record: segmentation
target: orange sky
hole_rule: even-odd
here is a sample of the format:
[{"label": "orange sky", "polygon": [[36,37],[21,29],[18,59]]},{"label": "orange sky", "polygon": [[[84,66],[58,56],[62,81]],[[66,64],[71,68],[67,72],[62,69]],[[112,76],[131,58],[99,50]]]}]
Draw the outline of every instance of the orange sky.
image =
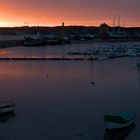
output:
[{"label": "orange sky", "polygon": [[34,26],[42,25],[43,26],[52,26],[59,25],[63,22],[65,22],[65,25],[80,25],[93,26],[97,26],[101,23],[105,22],[112,26],[113,20],[113,16],[115,15],[116,17],[121,16],[121,23],[125,22],[126,27],[127,26],[140,26],[140,11],[139,9],[140,5],[140,1],[138,0],[84,0],[52,0],[1,0],[0,7],[0,26],[21,26],[25,25]]}]

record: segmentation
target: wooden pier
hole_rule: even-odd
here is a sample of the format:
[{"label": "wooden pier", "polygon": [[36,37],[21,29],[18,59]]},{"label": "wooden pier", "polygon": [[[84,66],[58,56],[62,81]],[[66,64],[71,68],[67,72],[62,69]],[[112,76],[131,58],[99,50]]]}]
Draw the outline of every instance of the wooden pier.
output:
[{"label": "wooden pier", "polygon": [[123,57],[127,57],[127,55],[118,55],[120,56],[110,57],[90,57],[92,56],[88,57],[89,56],[85,57],[71,57],[65,56],[51,57],[47,57],[35,56],[37,57],[33,56],[14,56],[16,57],[12,56],[2,56],[0,57],[0,61],[41,61],[54,60],[58,61],[62,60],[75,61],[96,61],[105,60],[118,58]]},{"label": "wooden pier", "polygon": [[75,58],[69,57],[60,57],[54,58],[40,57],[0,57],[0,61],[30,61],[28,60],[32,61],[39,60],[37,61],[41,60],[42,61],[47,60],[45,61],[50,60],[57,60],[55,61],[62,60],[76,60],[79,61],[77,60],[82,61],[91,61],[96,59],[94,58],[83,58],[85,57],[79,58],[77,58],[73,57]]}]

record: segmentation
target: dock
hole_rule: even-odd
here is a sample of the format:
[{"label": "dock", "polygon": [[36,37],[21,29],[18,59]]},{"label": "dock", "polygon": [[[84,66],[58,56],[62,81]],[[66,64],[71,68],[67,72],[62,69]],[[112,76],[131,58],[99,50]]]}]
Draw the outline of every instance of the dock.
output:
[{"label": "dock", "polygon": [[42,60],[40,61],[54,60],[58,61],[59,60],[73,60],[77,61],[75,60],[80,61],[89,61],[96,60],[93,58],[85,58],[83,57],[79,58],[73,57],[75,58],[69,57],[59,57],[55,58],[57,57],[52,58],[51,56],[51,58],[43,57],[0,57],[0,61],[38,61]]},{"label": "dock", "polygon": [[130,57],[127,55],[120,55],[116,56],[111,56],[97,57],[85,56],[81,57],[77,57],[61,56],[54,57],[52,56],[53,57],[34,56],[2,56],[0,57],[0,61],[41,61],[54,60],[58,61],[61,60],[76,61],[98,61],[112,59],[123,57]]}]

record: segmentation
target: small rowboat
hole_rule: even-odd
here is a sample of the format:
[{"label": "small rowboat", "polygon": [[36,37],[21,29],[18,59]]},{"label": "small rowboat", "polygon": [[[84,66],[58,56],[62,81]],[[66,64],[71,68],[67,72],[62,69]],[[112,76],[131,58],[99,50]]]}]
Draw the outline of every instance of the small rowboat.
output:
[{"label": "small rowboat", "polygon": [[113,113],[105,115],[104,116],[104,120],[106,129],[110,130],[119,129],[125,128],[128,127],[133,124],[135,119],[135,115],[133,113],[129,112],[119,112],[117,113]]},{"label": "small rowboat", "polygon": [[4,102],[0,102],[0,115],[3,114],[7,113],[12,112],[15,110],[15,103],[12,101],[6,101]]},{"label": "small rowboat", "polygon": [[135,128],[135,123],[134,123],[128,127],[124,129],[119,130],[121,129],[119,129],[114,131],[111,131],[105,130],[104,136],[104,140],[125,140],[128,136],[128,135],[132,133],[132,132]]}]

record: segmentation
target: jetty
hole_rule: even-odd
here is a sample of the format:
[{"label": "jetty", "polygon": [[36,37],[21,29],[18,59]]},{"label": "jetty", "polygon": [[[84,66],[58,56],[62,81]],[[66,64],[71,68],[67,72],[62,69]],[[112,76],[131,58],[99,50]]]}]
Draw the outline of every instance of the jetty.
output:
[{"label": "jetty", "polygon": [[43,60],[47,60],[45,61],[50,60],[73,60],[77,61],[75,60],[80,61],[92,61],[96,60],[94,61],[105,60],[112,59],[121,57],[125,57],[128,55],[120,55],[116,56],[112,56],[114,57],[108,56],[101,57],[103,56],[96,57],[98,56],[95,57],[91,56],[84,56],[78,57],[74,56],[76,57],[61,56],[53,57],[33,56],[4,56],[0,57],[0,61],[30,61],[28,60],[34,61],[41,60],[39,61]]},{"label": "jetty", "polygon": [[52,57],[54,58],[50,57],[52,58],[42,57],[0,57],[0,61],[25,61],[32,60],[30,61],[34,60],[32,61],[39,60],[37,61],[42,60],[47,60],[45,61],[50,60],[76,60],[87,61],[91,60],[90,61],[95,60],[95,58],[89,58],[79,57],[81,58],[73,57]]}]

